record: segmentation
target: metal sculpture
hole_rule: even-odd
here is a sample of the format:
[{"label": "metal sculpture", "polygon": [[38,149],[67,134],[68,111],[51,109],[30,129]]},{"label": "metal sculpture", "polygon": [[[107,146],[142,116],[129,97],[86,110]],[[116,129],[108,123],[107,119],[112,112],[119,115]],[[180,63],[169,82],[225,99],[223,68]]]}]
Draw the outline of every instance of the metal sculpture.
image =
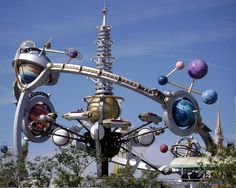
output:
[{"label": "metal sculpture", "polygon": [[[95,68],[72,64],[68,64],[74,59],[81,59],[82,55],[79,51],[69,48],[64,51],[54,50],[50,49],[51,45],[50,40],[45,44],[43,48],[37,48],[34,42],[30,41],[23,42],[17,51],[13,64],[16,80],[14,84],[14,92],[17,104],[14,121],[13,135],[14,153],[17,157],[23,154],[27,144],[21,145],[22,132],[30,142],[41,143],[47,141],[51,136],[55,145],[62,147],[71,143],[72,139],[76,141],[76,146],[80,149],[87,151],[95,148],[97,157],[97,173],[98,177],[108,174],[109,161],[123,165],[130,166],[135,172],[136,168],[158,170],[164,174],[172,172],[169,169],[161,168],[136,155],[132,151],[133,146],[150,146],[154,141],[156,136],[164,133],[168,128],[175,134],[181,136],[188,136],[195,132],[200,134],[208,149],[214,144],[209,133],[210,130],[202,121],[198,104],[195,98],[191,93],[201,94],[199,92],[192,90],[195,80],[204,77],[208,71],[207,64],[201,60],[196,60],[191,63],[189,69],[189,74],[193,79],[190,88],[186,88],[177,84],[171,82],[167,79],[177,70],[184,69],[184,63],[181,61],[177,62],[175,69],[165,76],[159,77],[158,82],[162,85],[169,83],[183,89],[174,93],[168,92],[162,92],[157,89],[150,89],[140,83],[132,81],[119,75],[112,73],[112,66],[116,59],[111,53],[111,47],[113,43],[110,36],[111,26],[107,25],[107,9],[105,5],[102,11],[103,17],[102,25],[98,26],[98,38],[95,43],[98,48],[96,56],[91,60],[96,64]],[[88,106],[85,111],[81,110],[68,112],[62,116],[67,120],[76,120],[85,131],[82,135],[80,129],[73,127],[69,129],[57,123],[57,115],[49,95],[42,92],[34,91],[41,86],[46,85],[55,85],[61,73],[66,73],[87,76],[95,83],[95,93],[91,96],[83,97]],[[125,99],[114,95],[112,84],[117,84],[140,94],[160,104],[164,111],[163,117],[153,113],[148,112],[142,113],[138,116],[143,123],[138,127],[133,127],[129,121],[122,120],[121,115],[121,102]],[[64,63],[54,63],[47,57],[47,53],[65,54],[69,57],[68,61]],[[203,100],[208,104],[214,103],[217,99],[217,94],[211,90],[202,94]],[[165,126],[156,128],[148,126],[153,123],[158,124],[164,119]],[[127,159],[117,156],[121,149],[129,154]],[[161,152],[167,152],[168,146],[163,146]],[[126,143],[126,147],[122,146]]]}]

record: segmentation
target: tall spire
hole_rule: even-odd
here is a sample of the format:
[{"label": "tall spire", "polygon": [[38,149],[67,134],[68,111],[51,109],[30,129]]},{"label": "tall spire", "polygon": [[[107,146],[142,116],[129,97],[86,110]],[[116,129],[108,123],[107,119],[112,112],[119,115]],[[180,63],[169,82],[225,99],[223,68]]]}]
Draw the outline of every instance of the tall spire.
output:
[{"label": "tall spire", "polygon": [[[107,16],[108,10],[106,7],[105,0],[104,2],[104,6],[102,10],[103,19],[102,21],[102,25],[98,26],[97,28],[99,32],[98,37],[98,39],[94,42],[97,46],[97,52],[96,56],[91,60],[96,63],[96,68],[102,70],[104,70],[108,72],[112,72],[112,65],[116,60],[116,58],[112,56],[111,51],[111,46],[114,42],[111,39],[110,33],[111,27],[112,26],[107,25]],[[101,79],[97,79],[94,81],[96,85],[95,90],[95,94],[102,94],[113,95],[112,91],[113,87],[111,82]]]},{"label": "tall spire", "polygon": [[217,117],[217,122],[215,130],[215,134],[214,141],[216,145],[223,145],[224,138],[223,133],[223,131],[221,125],[220,110],[218,110]]},{"label": "tall spire", "polygon": [[106,1],[104,0],[104,6],[102,10],[103,17],[103,21],[102,25],[105,26],[106,24],[106,16],[108,12],[108,9],[106,7]]}]

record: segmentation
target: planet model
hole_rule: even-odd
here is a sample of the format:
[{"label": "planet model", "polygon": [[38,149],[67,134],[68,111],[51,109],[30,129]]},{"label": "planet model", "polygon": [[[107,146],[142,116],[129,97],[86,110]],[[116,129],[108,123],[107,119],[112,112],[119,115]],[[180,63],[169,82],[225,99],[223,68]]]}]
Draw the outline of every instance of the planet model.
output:
[{"label": "planet model", "polygon": [[189,76],[194,79],[200,79],[204,77],[207,73],[208,71],[208,67],[206,62],[202,60],[197,59],[193,61],[189,64],[188,71]]},{"label": "planet model", "polygon": [[172,113],[173,117],[174,120],[177,125],[177,126],[182,127],[189,127],[193,125],[194,125],[195,121],[194,107],[192,103],[189,101],[184,99],[180,99],[176,101],[175,101],[173,105]]},{"label": "planet model", "polygon": [[[144,128],[140,130],[137,135],[140,137],[138,137],[138,141],[141,145],[145,146],[149,146],[150,145],[154,142],[155,138],[154,133],[153,134],[149,128]],[[150,132],[152,133],[147,133]]]},{"label": "planet model", "polygon": [[66,55],[71,58],[74,59],[72,58],[77,58],[79,53],[78,52],[77,50],[70,48],[69,48],[65,50]]},{"label": "planet model", "polygon": [[70,136],[69,132],[63,129],[59,128],[58,128],[54,130],[52,135],[52,139],[54,143],[58,146],[64,146],[68,144],[70,140],[69,138]]},{"label": "planet model", "polygon": [[212,104],[216,102],[218,97],[217,93],[213,90],[211,89],[207,90],[205,90],[202,94],[202,99],[204,103],[208,104]]},{"label": "planet model", "polygon": [[162,85],[166,85],[168,82],[168,78],[164,75],[160,76],[159,75],[158,82],[161,86]]},{"label": "planet model", "polygon": [[3,145],[2,147],[1,145],[0,151],[1,149],[1,153],[7,153],[8,149],[9,148],[5,145]]},{"label": "planet model", "polygon": [[160,150],[162,153],[166,153],[168,150],[168,146],[166,144],[162,144],[161,146],[160,144]]},{"label": "planet model", "polygon": [[182,61],[177,61],[175,66],[176,68],[176,69],[180,70],[184,68],[184,62]]},{"label": "planet model", "polygon": [[42,103],[38,103],[34,105],[31,109],[29,113],[28,120],[29,125],[31,125],[32,132],[37,135],[41,133],[37,133],[37,130],[41,131],[45,131],[50,127],[50,123],[46,122],[44,122],[38,121],[34,127],[32,127],[31,123],[36,120],[37,120],[40,115],[47,115],[50,111],[47,106]]},{"label": "planet model", "polygon": [[29,64],[25,63],[27,64],[21,64],[19,67],[19,75],[22,83],[25,84],[29,84],[37,78],[42,71],[42,68],[39,66],[31,64],[27,63]]}]

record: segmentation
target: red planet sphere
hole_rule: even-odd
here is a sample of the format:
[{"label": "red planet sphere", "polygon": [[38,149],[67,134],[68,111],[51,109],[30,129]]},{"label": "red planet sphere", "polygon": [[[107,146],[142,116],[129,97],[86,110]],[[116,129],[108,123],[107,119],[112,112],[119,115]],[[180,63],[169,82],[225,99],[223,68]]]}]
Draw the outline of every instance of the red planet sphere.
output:
[{"label": "red planet sphere", "polygon": [[168,150],[168,146],[166,144],[162,144],[161,146],[160,144],[160,150],[162,153],[166,153]]}]

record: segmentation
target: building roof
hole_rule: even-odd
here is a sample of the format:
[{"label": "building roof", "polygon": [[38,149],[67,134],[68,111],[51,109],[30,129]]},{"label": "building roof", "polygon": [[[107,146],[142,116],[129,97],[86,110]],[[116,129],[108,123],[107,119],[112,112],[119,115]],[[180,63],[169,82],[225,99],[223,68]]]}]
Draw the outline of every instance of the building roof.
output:
[{"label": "building roof", "polygon": [[205,157],[178,157],[180,158],[175,158],[169,165],[170,168],[186,168],[190,169],[195,168],[199,168],[199,163],[208,164],[209,164],[208,159]]}]

